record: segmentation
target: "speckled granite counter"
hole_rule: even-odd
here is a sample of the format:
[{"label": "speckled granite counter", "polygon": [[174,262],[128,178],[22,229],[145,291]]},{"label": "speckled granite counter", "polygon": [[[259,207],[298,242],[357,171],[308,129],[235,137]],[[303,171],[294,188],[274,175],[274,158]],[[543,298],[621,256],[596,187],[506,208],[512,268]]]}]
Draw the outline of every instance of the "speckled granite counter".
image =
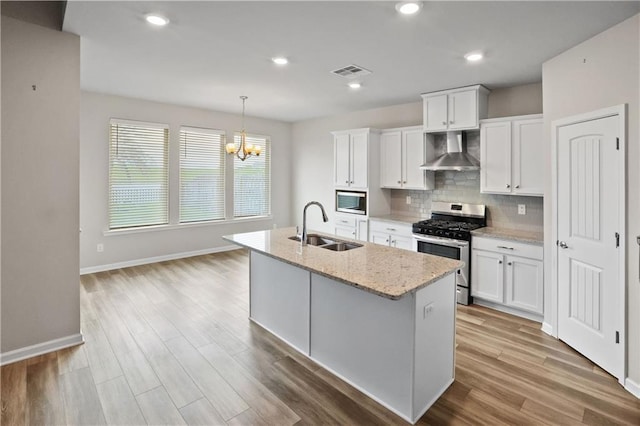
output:
[{"label": "speckled granite counter", "polygon": [[337,252],[314,246],[303,246],[299,243],[288,238],[296,234],[294,228],[281,228],[283,229],[261,231],[225,236],[226,240],[274,258],[389,299],[399,299],[405,295],[428,285],[453,272],[462,266],[462,262],[446,258],[357,241],[364,246],[349,251]]},{"label": "speckled granite counter", "polygon": [[370,216],[370,220],[376,220],[397,223],[411,225],[415,223],[426,219],[415,216],[410,216],[394,214],[388,214],[390,215],[374,216]]},{"label": "speckled granite counter", "polygon": [[517,230],[500,228],[484,227],[471,232],[473,236],[492,238],[515,241],[539,245],[542,245],[544,240],[542,232],[534,232]]}]

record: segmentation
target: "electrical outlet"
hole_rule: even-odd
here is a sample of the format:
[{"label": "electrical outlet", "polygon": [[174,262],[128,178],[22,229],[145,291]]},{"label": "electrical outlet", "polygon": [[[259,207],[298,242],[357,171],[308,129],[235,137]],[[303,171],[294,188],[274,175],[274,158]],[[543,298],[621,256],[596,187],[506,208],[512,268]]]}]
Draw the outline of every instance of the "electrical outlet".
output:
[{"label": "electrical outlet", "polygon": [[430,303],[430,304],[424,306],[423,315],[424,318],[426,318],[430,315],[432,314],[434,307],[434,303]]},{"label": "electrical outlet", "polygon": [[521,215],[525,215],[526,213],[526,205],[524,204],[518,204],[518,214]]},{"label": "electrical outlet", "polygon": [[97,246],[97,252],[104,252],[104,244],[100,243],[98,243]]},{"label": "electrical outlet", "polygon": [[411,196],[406,196],[406,204],[409,205],[411,204],[412,200],[411,201]]}]

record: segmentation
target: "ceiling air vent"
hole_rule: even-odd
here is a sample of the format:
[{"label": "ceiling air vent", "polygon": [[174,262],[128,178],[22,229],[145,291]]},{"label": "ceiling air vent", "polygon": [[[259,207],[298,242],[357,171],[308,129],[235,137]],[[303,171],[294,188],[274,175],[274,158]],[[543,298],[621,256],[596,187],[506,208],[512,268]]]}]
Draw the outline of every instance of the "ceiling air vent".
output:
[{"label": "ceiling air vent", "polygon": [[332,71],[332,73],[345,78],[357,77],[366,75],[371,74],[371,71],[357,65],[352,64],[342,68]]}]

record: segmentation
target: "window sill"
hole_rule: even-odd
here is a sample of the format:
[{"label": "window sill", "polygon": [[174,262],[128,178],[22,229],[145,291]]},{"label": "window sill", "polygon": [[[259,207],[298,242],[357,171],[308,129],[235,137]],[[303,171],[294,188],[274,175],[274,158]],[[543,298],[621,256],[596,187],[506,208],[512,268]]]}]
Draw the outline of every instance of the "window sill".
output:
[{"label": "window sill", "polygon": [[223,220],[219,220],[199,222],[172,224],[148,226],[110,230],[103,231],[103,236],[113,236],[162,231],[167,231],[212,226],[230,225],[239,223],[267,221],[273,219],[272,214],[267,216],[256,216]]}]

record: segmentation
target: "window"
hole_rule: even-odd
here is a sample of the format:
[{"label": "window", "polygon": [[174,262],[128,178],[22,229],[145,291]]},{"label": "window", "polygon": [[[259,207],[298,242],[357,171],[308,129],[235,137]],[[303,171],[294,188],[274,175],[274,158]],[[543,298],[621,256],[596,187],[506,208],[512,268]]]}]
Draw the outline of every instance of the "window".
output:
[{"label": "window", "polygon": [[[270,176],[270,140],[267,136],[246,135],[246,144],[260,145],[261,149],[261,156],[251,156],[243,162],[234,156],[234,218],[257,216],[264,216],[270,214],[270,191],[271,187]],[[240,143],[240,135],[235,133],[234,140],[237,147]]]},{"label": "window", "polygon": [[109,186],[109,228],[114,229],[164,224],[168,224],[168,152],[169,130],[167,125],[119,120],[111,120],[110,125]]},{"label": "window", "polygon": [[180,131],[180,223],[225,219],[224,191],[225,187],[224,174],[224,132],[218,130],[190,128],[183,127]]}]

